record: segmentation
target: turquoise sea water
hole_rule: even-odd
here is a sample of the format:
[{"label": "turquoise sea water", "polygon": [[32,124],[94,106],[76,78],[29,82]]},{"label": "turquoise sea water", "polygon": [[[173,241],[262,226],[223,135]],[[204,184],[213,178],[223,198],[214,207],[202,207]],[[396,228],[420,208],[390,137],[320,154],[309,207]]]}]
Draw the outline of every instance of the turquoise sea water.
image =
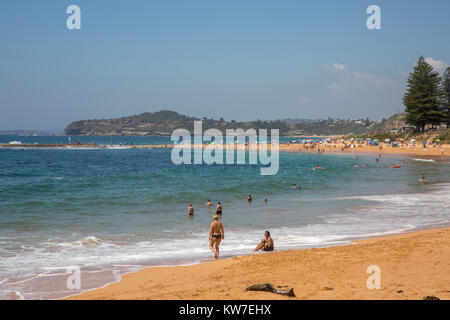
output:
[{"label": "turquoise sea water", "polygon": [[[0,148],[0,299],[23,299],[55,298],[69,295],[117,280],[121,274],[151,265],[168,265],[193,263],[212,259],[208,246],[209,226],[213,213],[204,206],[208,199],[222,202],[225,239],[221,247],[222,257],[250,253],[266,229],[271,231],[277,249],[301,248],[345,244],[354,239],[450,224],[450,166],[448,161],[383,157],[378,165],[373,155],[293,153],[280,153],[280,172],[274,176],[260,176],[259,166],[241,165],[173,165],[169,149],[26,149]],[[66,288],[67,267],[80,266],[82,278],[80,291]],[[167,143],[160,137],[133,138],[140,144]],[[108,144],[110,138],[87,137],[85,141]],[[187,218],[187,206],[191,202],[195,209],[195,218]],[[388,167],[392,163],[401,163],[409,165],[396,170]],[[3,137],[0,142],[16,141],[25,137]],[[426,184],[419,184],[419,172],[425,172]],[[290,190],[289,185],[295,183],[302,186],[302,191]],[[44,143],[41,137],[29,137],[31,143]],[[256,199],[250,204],[244,199],[249,193]],[[66,137],[52,137],[50,143]],[[324,171],[313,169],[318,165],[325,167]],[[117,143],[126,140],[117,138]]]}]

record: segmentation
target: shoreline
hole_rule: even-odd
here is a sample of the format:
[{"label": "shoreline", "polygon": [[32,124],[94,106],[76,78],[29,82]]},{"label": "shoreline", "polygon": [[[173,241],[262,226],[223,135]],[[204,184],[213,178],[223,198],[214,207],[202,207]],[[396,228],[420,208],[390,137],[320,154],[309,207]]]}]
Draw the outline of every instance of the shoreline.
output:
[{"label": "shoreline", "polygon": [[[270,253],[253,254],[229,257],[210,262],[202,262],[189,265],[157,267],[150,267],[123,275],[120,281],[107,284],[102,287],[64,298],[72,300],[97,299],[191,299],[195,300],[248,299],[294,299],[266,292],[246,292],[245,288],[256,283],[272,282],[276,285],[285,285],[293,287],[297,295],[296,299],[422,299],[430,294],[445,299],[450,299],[450,275],[448,271],[450,264],[450,246],[445,245],[450,239],[450,227],[433,229],[423,229],[356,240],[350,240],[351,244],[307,249],[282,250]],[[368,290],[366,284],[367,277],[366,268],[372,264],[379,265],[382,271],[381,290]],[[363,263],[363,255],[368,262]],[[436,255],[436,250],[442,254]],[[423,285],[417,286],[417,281]]]},{"label": "shoreline", "polygon": [[[330,150],[325,149],[325,154],[346,156],[350,158],[359,155],[365,155],[369,157],[373,156],[373,162],[378,153],[387,154],[385,159],[394,162],[401,161],[406,162],[407,159],[411,159],[414,154],[409,154],[400,152],[390,153],[390,148],[383,148],[382,152],[377,152],[375,147],[367,147],[368,150],[360,150],[366,148],[351,148],[346,150],[342,150],[330,146]],[[371,236],[357,236],[346,239],[346,242],[353,243],[360,241],[362,239],[375,239],[387,237],[399,233],[401,234],[415,232],[413,231],[428,229],[427,227],[419,227],[419,228],[400,230],[390,232],[386,235],[381,232]],[[166,268],[189,267],[201,264],[208,263],[209,259],[204,259],[200,261],[190,262],[181,265],[177,263],[172,265],[170,263],[165,266],[140,266],[139,270],[135,271],[128,271],[122,274],[122,276],[131,274],[137,272],[143,271],[149,268]],[[300,145],[293,145],[289,146],[285,145],[280,145],[280,153],[296,152],[303,153],[312,155],[317,154],[317,147],[307,149]],[[344,246],[348,244],[338,244],[337,243],[320,246],[309,246],[305,249],[306,245],[303,249],[293,247],[276,252],[310,250],[309,248],[319,249]],[[84,291],[81,295],[96,291],[100,288],[104,288],[116,283],[115,281],[103,282],[96,278],[97,285],[91,289]],[[427,153],[418,155],[417,158],[421,158],[436,159],[436,161],[448,161],[449,157],[447,156],[441,157]],[[252,257],[253,255],[249,253],[241,253],[235,256],[227,254],[228,255],[222,259],[231,259],[247,257]],[[73,297],[72,295],[68,296],[53,297],[57,299],[63,299]],[[416,149],[411,149],[411,151],[421,151],[421,147]],[[431,228],[436,228],[437,225],[428,227]],[[165,148],[170,148],[171,146],[163,146]],[[447,226],[447,224],[442,224],[439,226]],[[196,299],[194,295],[191,299]],[[101,283],[105,283],[104,285],[100,286]],[[78,292],[74,297],[79,295]],[[367,159],[363,161],[371,161]],[[325,146],[320,146],[321,149]],[[434,150],[438,150],[436,147]],[[207,296],[205,299],[209,299]],[[268,299],[274,299],[274,297]]]},{"label": "shoreline", "polygon": [[[319,144],[312,149],[310,145],[298,144],[279,144],[279,152],[317,153],[320,148],[321,153],[342,154],[348,154],[355,155],[360,154],[387,155],[422,156],[429,157],[449,158],[450,154],[450,144],[443,144],[438,147],[429,147],[425,148],[418,146],[413,148],[400,146],[396,148],[382,144],[381,146],[358,145],[353,148],[344,148],[347,146],[342,143]],[[111,149],[170,149],[176,146],[171,144],[141,145],[96,145],[82,144],[78,145],[56,144],[52,145],[48,144],[37,145],[29,144],[18,145],[0,144],[0,149],[67,149],[72,150],[93,149],[102,149],[106,150]],[[215,147],[213,145],[202,145],[201,148]],[[267,151],[271,151],[271,145],[267,143]],[[258,149],[258,145],[252,146],[251,149]],[[200,146],[193,145],[192,148],[200,148]],[[441,147],[445,151],[443,156],[441,152]],[[245,145],[245,150],[249,149],[249,145]],[[234,146],[234,150],[238,150],[238,146]],[[223,150],[227,149],[227,145],[224,145]]]}]

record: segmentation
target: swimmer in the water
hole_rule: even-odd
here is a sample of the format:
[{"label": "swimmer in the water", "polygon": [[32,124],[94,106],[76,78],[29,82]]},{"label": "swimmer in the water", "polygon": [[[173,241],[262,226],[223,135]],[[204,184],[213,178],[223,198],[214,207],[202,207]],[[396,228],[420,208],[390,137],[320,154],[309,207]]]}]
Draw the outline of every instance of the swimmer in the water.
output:
[{"label": "swimmer in the water", "polygon": [[325,170],[325,168],[318,165],[317,167],[316,165],[316,169],[321,170]]},{"label": "swimmer in the water", "polygon": [[422,172],[420,176],[420,181],[422,184],[425,180],[425,176],[423,172]]},{"label": "swimmer in the water", "polygon": [[220,202],[221,201],[218,201],[216,209],[216,215],[222,215],[222,206]]},{"label": "swimmer in the water", "polygon": [[268,199],[266,197],[263,201],[265,202],[263,203],[267,203],[268,201]]},{"label": "swimmer in the water", "polygon": [[188,214],[189,216],[193,216],[194,214],[194,209],[192,205],[193,204],[189,204],[188,209]]},{"label": "swimmer in the water", "polygon": [[206,204],[206,206],[211,207],[212,205],[212,204],[211,200],[208,200]]},{"label": "swimmer in the water", "polygon": [[247,200],[249,202],[251,202],[253,199],[251,195],[249,194],[248,193]]}]

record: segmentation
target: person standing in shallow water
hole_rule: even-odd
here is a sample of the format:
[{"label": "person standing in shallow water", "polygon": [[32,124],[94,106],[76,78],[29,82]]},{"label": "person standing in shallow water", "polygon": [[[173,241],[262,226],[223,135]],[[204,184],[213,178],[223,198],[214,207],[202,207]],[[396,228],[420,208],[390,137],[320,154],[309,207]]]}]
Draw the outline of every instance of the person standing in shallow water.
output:
[{"label": "person standing in shallow water", "polygon": [[193,216],[194,214],[194,209],[192,205],[193,204],[189,204],[188,209],[188,214],[189,216]]},{"label": "person standing in shallow water", "polygon": [[220,202],[221,201],[218,201],[216,209],[216,215],[222,215],[222,206]]},{"label": "person standing in shallow water", "polygon": [[214,257],[217,258],[219,257],[219,246],[221,242],[224,237],[224,229],[222,224],[219,220],[219,217],[220,216],[216,215],[212,218],[215,220],[211,223],[210,234],[209,232],[210,250],[214,253]]}]

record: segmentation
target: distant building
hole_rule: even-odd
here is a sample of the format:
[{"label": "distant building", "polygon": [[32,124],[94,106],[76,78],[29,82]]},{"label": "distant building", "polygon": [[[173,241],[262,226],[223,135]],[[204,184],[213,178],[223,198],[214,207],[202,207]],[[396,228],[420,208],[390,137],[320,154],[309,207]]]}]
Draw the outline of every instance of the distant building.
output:
[{"label": "distant building", "polygon": [[395,128],[391,129],[391,133],[398,134],[410,133],[414,132],[415,128],[414,126],[406,125],[405,125],[401,127],[397,129],[398,128]]}]

